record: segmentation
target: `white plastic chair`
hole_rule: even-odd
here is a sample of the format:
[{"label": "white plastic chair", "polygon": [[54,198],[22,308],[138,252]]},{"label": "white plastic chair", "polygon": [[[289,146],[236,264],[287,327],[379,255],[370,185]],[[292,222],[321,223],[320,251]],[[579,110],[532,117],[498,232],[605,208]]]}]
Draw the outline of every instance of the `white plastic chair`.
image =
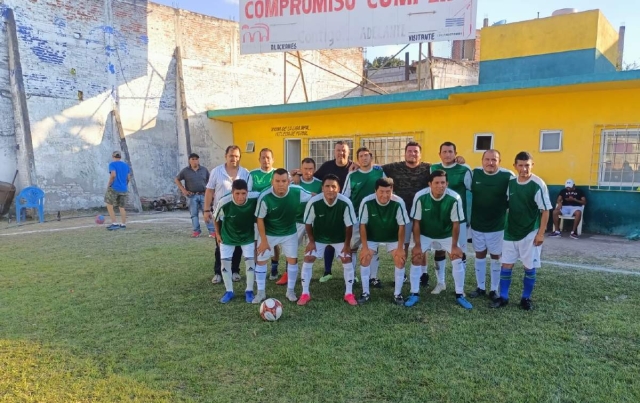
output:
[{"label": "white plastic chair", "polygon": [[[559,218],[559,227],[561,227],[557,230],[562,231],[564,224],[564,220],[575,220],[575,216],[571,215],[560,215]],[[580,236],[582,232],[582,226],[584,222],[584,214],[583,212],[579,225],[578,223],[577,231],[577,235]]]}]

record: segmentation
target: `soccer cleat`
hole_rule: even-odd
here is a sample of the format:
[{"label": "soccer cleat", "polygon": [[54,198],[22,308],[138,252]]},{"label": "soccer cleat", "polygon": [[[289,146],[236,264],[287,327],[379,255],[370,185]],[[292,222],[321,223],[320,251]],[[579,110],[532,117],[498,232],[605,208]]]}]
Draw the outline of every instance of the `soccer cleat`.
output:
[{"label": "soccer cleat", "polygon": [[458,304],[459,305],[465,309],[470,310],[472,309],[472,304],[462,295],[456,297],[456,301]]},{"label": "soccer cleat", "polygon": [[119,229],[126,229],[126,224],[120,224],[119,227]]},{"label": "soccer cleat", "polygon": [[276,285],[287,285],[288,283],[288,274],[286,271],[282,276],[276,283]]},{"label": "soccer cleat", "polygon": [[227,291],[223,296],[220,301],[221,303],[225,304],[231,301],[234,297],[234,292],[230,291]]},{"label": "soccer cleat", "polygon": [[332,279],[333,277],[331,273],[327,274],[326,274],[319,279],[319,282],[323,283],[328,281]]},{"label": "soccer cleat", "polygon": [[245,299],[246,303],[252,303],[253,299],[254,299],[254,295],[253,291],[245,291]]},{"label": "soccer cleat", "polygon": [[572,231],[570,234],[570,238],[575,239],[579,239],[579,237],[576,232]]},{"label": "soccer cleat", "polygon": [[292,302],[296,302],[298,299],[293,289],[287,289],[286,296],[287,299]]},{"label": "soccer cleat", "polygon": [[429,283],[429,274],[427,273],[423,273],[420,278],[420,285],[423,287],[428,287]]},{"label": "soccer cleat", "polygon": [[192,238],[196,238],[200,237],[201,233],[202,232],[197,231],[193,231],[191,236]]},{"label": "soccer cleat", "polygon": [[490,291],[490,292],[488,296],[490,300],[494,301],[499,297],[496,291]]},{"label": "soccer cleat", "polygon": [[479,288],[477,288],[474,292],[470,293],[469,296],[471,298],[475,298],[486,295],[486,290]]},{"label": "soccer cleat", "polygon": [[531,299],[527,298],[522,298],[520,302],[520,308],[524,310],[529,311],[534,309]]},{"label": "soccer cleat", "polygon": [[354,294],[346,294],[344,297],[344,301],[348,303],[349,305],[354,306],[358,305],[358,303],[355,298]]},{"label": "soccer cleat", "polygon": [[241,277],[239,273],[233,273],[232,276],[232,280],[233,282],[237,282],[241,280]]},{"label": "soccer cleat", "polygon": [[440,294],[441,292],[446,290],[446,285],[442,283],[437,283],[437,284],[431,292],[431,294]]},{"label": "soccer cleat", "polygon": [[116,230],[120,229],[120,225],[118,224],[112,224],[106,227],[106,229],[110,231]]},{"label": "soccer cleat", "polygon": [[216,238],[215,233],[209,233],[208,237],[211,238]]},{"label": "soccer cleat", "polygon": [[395,295],[394,298],[394,303],[397,305],[404,306],[405,302],[405,301],[402,295]]},{"label": "soccer cleat", "polygon": [[266,299],[266,293],[263,289],[262,291],[258,290],[253,300],[252,299],[252,304],[259,304]]},{"label": "soccer cleat", "polygon": [[500,297],[497,297],[490,305],[490,307],[496,309],[501,308],[507,306],[509,301],[508,299],[504,299]]},{"label": "soccer cleat", "polygon": [[362,293],[360,299],[357,300],[358,304],[364,304],[370,301],[370,294],[368,293]]},{"label": "soccer cleat", "polygon": [[554,231],[552,232],[547,236],[552,237],[561,237],[561,232],[559,231]]},{"label": "soccer cleat", "polygon": [[[309,294],[302,294],[300,298],[297,301],[297,305],[302,306],[306,305],[311,299],[311,298]],[[287,292],[287,298],[289,298],[289,294]],[[293,294],[294,296],[296,295],[294,294]]]},{"label": "soccer cleat", "polygon": [[278,279],[279,277],[277,273],[275,274],[270,274],[268,279],[271,281],[279,280]]},{"label": "soccer cleat", "polygon": [[412,307],[418,303],[419,301],[419,295],[416,293],[412,294],[407,298],[407,299],[404,304],[404,306],[408,307]]},{"label": "soccer cleat", "polygon": [[382,287],[382,282],[377,278],[371,278],[370,281],[370,285],[375,288],[381,289]]},{"label": "soccer cleat", "polygon": [[218,284],[222,282],[222,276],[219,274],[215,274],[212,279],[212,283],[214,284]]}]

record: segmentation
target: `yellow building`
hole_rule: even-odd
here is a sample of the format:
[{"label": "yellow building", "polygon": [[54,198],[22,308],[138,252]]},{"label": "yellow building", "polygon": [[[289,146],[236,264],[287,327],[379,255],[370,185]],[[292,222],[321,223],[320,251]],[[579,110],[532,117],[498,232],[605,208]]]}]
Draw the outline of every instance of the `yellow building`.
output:
[{"label": "yellow building", "polygon": [[[587,192],[588,205],[585,211],[585,231],[624,234],[640,225],[640,71],[617,72],[614,64],[617,57],[617,36],[598,11],[588,12],[486,28],[482,32],[481,84],[474,86],[304,103],[209,111],[209,118],[232,123],[234,142],[242,147],[252,144],[256,151],[266,146],[274,151],[276,165],[291,169],[298,167],[302,157],[311,156],[319,163],[331,159],[334,141],[346,140],[355,148],[365,145],[374,151],[377,164],[403,160],[405,142],[415,140],[422,144],[424,161],[438,161],[439,144],[452,140],[471,166],[480,166],[482,151],[495,147],[502,152],[502,165],[511,169],[515,154],[524,150],[534,154],[534,172],[546,180],[553,201],[567,178],[571,178]],[[582,70],[570,75],[549,71],[554,57],[570,71],[568,60],[578,58]],[[542,50],[537,52],[533,42],[517,47],[540,29]],[[243,155],[243,165],[250,169],[258,166],[257,153]],[[570,26],[580,28],[583,35],[574,35],[571,40],[561,34]],[[593,56],[592,70],[585,74],[586,53]],[[509,63],[519,67],[507,75],[503,74]],[[563,37],[555,43],[546,37],[552,34]],[[518,71],[527,77],[518,78]]]}]

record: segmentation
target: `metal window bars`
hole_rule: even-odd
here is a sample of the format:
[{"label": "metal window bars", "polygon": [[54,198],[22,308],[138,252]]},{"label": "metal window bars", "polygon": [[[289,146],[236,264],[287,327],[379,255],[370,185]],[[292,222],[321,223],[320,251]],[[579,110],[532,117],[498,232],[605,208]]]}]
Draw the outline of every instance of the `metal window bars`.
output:
[{"label": "metal window bars", "polygon": [[608,124],[594,126],[590,173],[590,179],[589,188],[593,190],[628,191],[640,191],[640,124]]}]

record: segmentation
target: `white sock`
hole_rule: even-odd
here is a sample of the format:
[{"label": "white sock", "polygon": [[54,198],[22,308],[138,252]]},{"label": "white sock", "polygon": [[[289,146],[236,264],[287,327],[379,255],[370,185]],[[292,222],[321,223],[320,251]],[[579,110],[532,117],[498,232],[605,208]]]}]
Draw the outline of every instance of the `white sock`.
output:
[{"label": "white sock", "polygon": [[404,267],[400,268],[396,267],[395,270],[395,288],[394,295],[401,295],[402,289],[403,284],[405,275],[405,271]]},{"label": "white sock", "polygon": [[475,268],[477,284],[477,287],[483,290],[486,290],[486,258],[477,258],[476,256],[475,263]]},{"label": "white sock", "polygon": [[445,268],[446,260],[442,259],[444,260],[439,261],[435,261],[437,277],[437,282],[441,284],[445,284]]},{"label": "white sock", "polygon": [[370,292],[369,282],[370,278],[370,273],[371,271],[370,266],[361,266],[361,277],[363,292],[369,294]]},{"label": "white sock", "polygon": [[288,282],[288,289],[294,289],[296,284],[298,272],[298,265],[297,263],[295,264],[288,264],[287,266]]},{"label": "white sock", "polygon": [[227,293],[228,292],[233,292],[232,272],[231,267],[232,263],[231,260],[222,260],[222,276]]},{"label": "white sock", "polygon": [[[301,279],[303,294],[309,294],[309,289],[310,283],[312,276],[313,263],[304,262],[302,268]],[[293,287],[288,287],[291,288]]]},{"label": "white sock", "polygon": [[247,258],[246,260],[245,258],[246,278],[246,291],[253,291],[253,288],[255,280],[255,262],[253,258]]},{"label": "white sock", "polygon": [[491,259],[490,266],[490,278],[491,286],[490,291],[498,291],[500,280],[501,263],[499,259],[497,260]]},{"label": "white sock", "polygon": [[255,270],[256,281],[257,287],[257,291],[265,291],[266,287],[267,267],[266,263],[262,265],[256,265]]},{"label": "white sock", "polygon": [[420,266],[421,270],[421,274],[428,274],[428,265],[424,265]]},{"label": "white sock", "polygon": [[410,270],[410,285],[411,289],[410,291],[412,294],[417,293],[419,293],[420,283],[420,279],[422,272],[422,267],[424,266],[417,266],[412,264]]},{"label": "white sock", "polygon": [[353,263],[343,263],[343,267],[345,284],[346,289],[345,291],[345,295],[352,294],[353,292],[353,284],[355,276],[355,272],[354,268]]},{"label": "white sock", "polygon": [[379,262],[379,258],[377,254],[375,254],[372,258],[372,260],[370,264],[371,271],[370,276],[370,278],[378,278]]},{"label": "white sock", "polygon": [[455,290],[456,294],[463,294],[464,290],[465,270],[466,266],[461,259],[456,259],[451,262],[452,266],[452,273],[454,280]]}]

